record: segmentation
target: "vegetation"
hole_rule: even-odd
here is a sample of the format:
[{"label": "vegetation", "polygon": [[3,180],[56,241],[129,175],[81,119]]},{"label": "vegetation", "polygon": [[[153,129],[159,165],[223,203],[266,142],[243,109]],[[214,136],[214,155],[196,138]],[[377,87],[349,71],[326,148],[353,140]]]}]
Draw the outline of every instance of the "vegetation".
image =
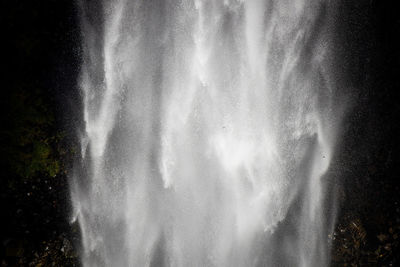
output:
[{"label": "vegetation", "polygon": [[77,259],[72,243],[77,241],[78,231],[74,233],[68,230],[69,226],[67,221],[68,205],[68,191],[66,163],[73,155],[71,149],[66,146],[65,134],[56,123],[54,108],[49,100],[38,90],[28,90],[24,88],[20,90],[15,90],[9,99],[9,106],[7,127],[1,133],[3,144],[1,151],[3,168],[2,195],[3,211],[8,219],[6,230],[2,236],[2,264],[6,266],[14,265],[47,266],[72,266],[76,265]]},{"label": "vegetation", "polygon": [[[73,51],[71,32],[76,28],[70,16],[73,7],[70,1],[32,1],[23,0],[1,2],[1,21],[7,41],[1,43],[6,70],[2,84],[2,95],[0,99],[0,167],[1,173],[0,186],[1,190],[0,195],[2,218],[0,253],[0,266],[78,266],[75,247],[79,242],[79,232],[76,226],[71,226],[68,221],[69,208],[67,173],[73,156],[72,149],[74,145],[70,138],[71,134],[63,122],[61,115],[65,110],[61,110],[57,97],[57,91],[75,91],[66,78],[76,75],[76,70],[69,67],[77,58],[68,51]],[[55,65],[54,60],[61,62],[70,62],[64,67]],[[68,13],[68,17],[61,15]]]}]

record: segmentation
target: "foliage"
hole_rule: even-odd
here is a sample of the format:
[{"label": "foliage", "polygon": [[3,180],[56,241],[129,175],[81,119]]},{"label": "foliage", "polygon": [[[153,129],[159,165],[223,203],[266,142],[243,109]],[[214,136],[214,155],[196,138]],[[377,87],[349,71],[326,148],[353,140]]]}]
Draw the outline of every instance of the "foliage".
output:
[{"label": "foliage", "polygon": [[335,266],[396,266],[398,257],[397,252],[399,248],[400,228],[400,224],[389,221],[383,222],[379,225],[379,229],[367,230],[366,227],[370,223],[367,221],[362,222],[360,218],[353,215],[349,215],[343,217],[338,225],[337,224],[336,231],[330,237],[333,242],[332,259],[333,260],[332,265]]},{"label": "foliage", "polygon": [[3,136],[7,140],[3,148],[3,154],[7,154],[7,160],[11,171],[24,179],[31,178],[36,175],[47,175],[53,177],[60,173],[63,165],[59,158],[66,152],[61,145],[64,135],[62,132],[55,130],[55,121],[54,114],[39,91],[31,93],[27,90],[25,90],[11,96],[12,107],[9,113],[12,120],[9,127],[2,132]]}]

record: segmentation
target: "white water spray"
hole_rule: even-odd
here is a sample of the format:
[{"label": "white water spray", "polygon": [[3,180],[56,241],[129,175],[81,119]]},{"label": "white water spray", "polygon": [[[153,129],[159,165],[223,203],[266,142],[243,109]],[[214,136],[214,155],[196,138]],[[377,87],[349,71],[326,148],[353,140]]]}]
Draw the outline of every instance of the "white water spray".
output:
[{"label": "white water spray", "polygon": [[336,89],[331,67],[333,58],[331,53],[330,20],[332,5],[329,1],[315,0],[196,0],[113,0],[95,5],[92,0],[80,4],[84,56],[80,82],[82,90],[85,128],[82,140],[82,157],[77,165],[71,188],[75,215],[81,227],[83,248],[82,259],[84,266],[323,266],[329,264],[328,232],[332,226],[333,212],[325,209],[332,206],[333,198],[327,198],[329,189],[324,181],[333,154],[338,123],[342,108],[335,99]]}]

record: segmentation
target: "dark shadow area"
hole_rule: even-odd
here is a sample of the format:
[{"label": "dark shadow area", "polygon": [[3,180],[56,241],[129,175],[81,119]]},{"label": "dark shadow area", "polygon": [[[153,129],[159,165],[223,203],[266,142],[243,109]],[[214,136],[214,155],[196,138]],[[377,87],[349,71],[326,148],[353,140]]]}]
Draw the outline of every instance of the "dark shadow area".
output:
[{"label": "dark shadow area", "polygon": [[336,53],[342,60],[338,67],[345,73],[342,83],[350,93],[353,104],[348,113],[343,128],[342,144],[336,156],[336,164],[341,173],[341,184],[340,197],[341,207],[335,232],[330,238],[333,243],[333,266],[398,266],[400,262],[399,244],[400,236],[400,197],[398,176],[400,169],[399,151],[400,146],[399,141],[400,96],[399,92],[400,54],[399,50],[400,18],[393,1],[377,1],[342,1],[338,17]]},{"label": "dark shadow area", "polygon": [[79,232],[77,226],[68,224],[70,209],[67,177],[76,147],[75,130],[80,117],[80,98],[76,86],[77,75],[79,71],[79,31],[74,1],[47,0],[35,1],[1,1],[1,12],[3,64],[2,95],[0,99],[0,112],[1,127],[0,138],[1,190],[0,194],[2,217],[0,252],[0,266],[78,266],[78,261],[75,249],[79,243]]}]

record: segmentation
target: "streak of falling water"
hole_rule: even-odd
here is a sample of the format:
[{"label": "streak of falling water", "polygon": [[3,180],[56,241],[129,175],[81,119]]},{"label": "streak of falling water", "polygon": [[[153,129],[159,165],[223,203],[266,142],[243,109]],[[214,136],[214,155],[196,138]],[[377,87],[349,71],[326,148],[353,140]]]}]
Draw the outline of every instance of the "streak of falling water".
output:
[{"label": "streak of falling water", "polygon": [[337,90],[332,68],[332,1],[312,0],[133,0],[81,1],[80,5],[83,55],[80,85],[82,89],[85,127],[82,132],[82,157],[77,164],[71,186],[74,216],[81,228],[83,248],[82,261],[85,266],[323,266],[329,263],[328,233],[333,225],[335,201],[325,180],[334,150],[338,124],[343,109],[335,96]]}]

